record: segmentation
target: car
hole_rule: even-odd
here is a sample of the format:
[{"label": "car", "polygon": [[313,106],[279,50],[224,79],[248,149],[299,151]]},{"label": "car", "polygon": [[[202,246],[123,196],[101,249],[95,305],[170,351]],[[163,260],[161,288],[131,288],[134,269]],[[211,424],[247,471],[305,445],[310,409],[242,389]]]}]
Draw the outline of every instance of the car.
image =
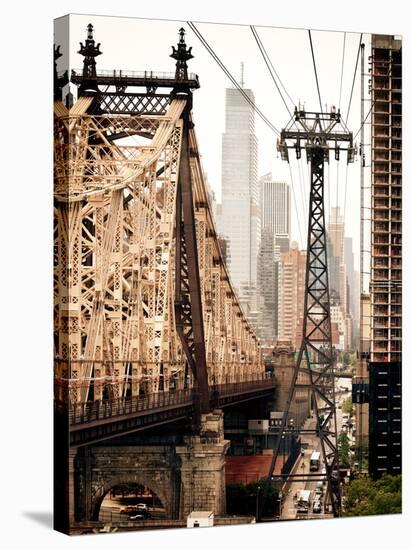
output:
[{"label": "car", "polygon": [[313,513],[321,513],[321,504],[320,500],[315,500],[313,503]]},{"label": "car", "polygon": [[146,519],[145,515],[141,513],[137,513],[139,514],[131,515],[130,514],[129,519],[132,520],[142,520]]},{"label": "car", "polygon": [[134,505],[126,505],[121,508],[120,511],[121,514],[132,514],[137,512],[137,507]]},{"label": "car", "polygon": [[149,510],[146,503],[139,503],[135,505],[128,505],[124,506],[120,509],[120,513],[125,514],[136,514],[143,510],[145,511]]},{"label": "car", "polygon": [[137,514],[133,514],[129,515],[129,519],[132,520],[139,520],[150,519],[151,516],[147,510],[140,510]]}]

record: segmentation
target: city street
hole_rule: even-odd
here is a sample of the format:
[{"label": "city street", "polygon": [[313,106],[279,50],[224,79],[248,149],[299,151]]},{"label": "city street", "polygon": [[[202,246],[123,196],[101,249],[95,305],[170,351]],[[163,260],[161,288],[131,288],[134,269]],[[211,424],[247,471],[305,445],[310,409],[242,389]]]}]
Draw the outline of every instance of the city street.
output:
[{"label": "city street", "polygon": [[[333,517],[331,513],[325,513],[323,504],[326,495],[324,493],[322,497],[322,506],[321,513],[314,513],[312,508],[317,481],[291,482],[283,500],[281,518],[283,520],[308,519],[324,519]],[[293,474],[302,473],[306,474],[310,472],[310,459],[312,452],[317,451],[321,452],[320,441],[315,435],[310,435],[302,434],[301,438],[302,448],[304,451],[304,455],[299,457],[293,470]],[[342,429],[342,424],[344,424],[342,405],[345,399],[350,396],[349,391],[352,383],[351,379],[343,378],[336,378],[336,403],[337,431],[338,437]],[[294,502],[294,495],[301,490],[311,490],[311,502],[308,513],[298,514]],[[314,429],[316,425],[316,421],[314,417],[306,419],[303,429]],[[351,445],[353,439],[351,434],[348,429],[348,436]],[[318,472],[321,476],[323,465],[322,462]],[[339,389],[340,387],[345,388],[345,391]],[[326,483],[323,490],[326,491]]]}]

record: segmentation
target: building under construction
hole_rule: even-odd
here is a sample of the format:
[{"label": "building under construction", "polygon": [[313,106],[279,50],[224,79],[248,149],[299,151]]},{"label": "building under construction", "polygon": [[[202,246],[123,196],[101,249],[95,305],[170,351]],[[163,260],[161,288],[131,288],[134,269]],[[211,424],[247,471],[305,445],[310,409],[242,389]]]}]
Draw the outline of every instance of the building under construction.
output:
[{"label": "building under construction", "polygon": [[371,192],[371,257],[370,298],[371,316],[369,379],[369,472],[374,478],[384,474],[399,474],[401,470],[401,376],[402,354],[401,335],[402,313],[401,221],[402,165],[402,53],[401,40],[387,35],[372,35],[372,47],[370,63],[371,73],[371,167],[372,171]]}]

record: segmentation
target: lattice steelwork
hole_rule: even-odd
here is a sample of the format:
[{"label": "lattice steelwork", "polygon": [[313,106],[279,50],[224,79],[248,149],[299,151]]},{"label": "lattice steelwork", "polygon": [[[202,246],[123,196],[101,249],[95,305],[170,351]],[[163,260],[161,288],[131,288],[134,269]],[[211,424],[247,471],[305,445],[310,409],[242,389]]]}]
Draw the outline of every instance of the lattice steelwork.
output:
[{"label": "lattice steelwork", "polygon": [[155,114],[164,115],[170,102],[170,95],[166,94],[153,94],[109,92],[99,94],[100,104],[100,109],[104,112],[109,112],[113,114]]},{"label": "lattice steelwork", "polygon": [[[183,206],[183,219],[177,215],[179,187],[184,195],[183,162],[189,175],[200,287],[200,308],[205,361],[206,382],[210,385],[264,379],[264,368],[257,339],[244,316],[230,282],[217,241],[190,112],[191,96],[172,94],[166,111],[164,99],[152,105],[154,113],[132,115],[106,114],[95,104],[109,99],[98,92],[94,95],[81,96],[69,111],[59,99],[54,105],[55,123],[55,360],[56,398],[74,403],[172,391],[194,386],[193,365],[178,333],[181,319],[182,287],[176,272],[184,273],[182,263],[177,264],[177,257],[188,243],[185,224],[183,247],[178,246],[176,235],[181,219],[187,225],[188,217]],[[147,100],[138,105],[150,105],[149,93]]]},{"label": "lattice steelwork", "polygon": [[[333,110],[329,113],[311,113],[295,109],[294,116],[288,128],[282,130],[278,148],[284,160],[288,160],[288,149],[292,148],[296,151],[297,159],[301,158],[301,146],[306,149],[307,159],[311,166],[311,178],[306,267],[303,331],[303,337],[294,372],[280,431],[281,435],[285,432],[290,405],[298,388],[310,389],[316,421],[316,429],[304,429],[305,434],[313,433],[319,437],[322,457],[325,466],[328,483],[327,493],[334,515],[338,515],[341,505],[338,471],[339,461],[338,457],[334,378],[334,357],[331,336],[331,323],[324,209],[324,162],[329,160],[329,150],[335,151],[335,159],[339,160],[341,148],[338,144],[347,143],[348,162],[353,162],[354,150],[352,143],[352,134],[345,129],[339,127],[341,120],[340,113]],[[277,442],[269,475],[270,480],[274,480],[273,472],[279,450],[281,436]],[[306,374],[309,378],[309,383],[301,383],[299,374]],[[311,480],[304,474],[298,474],[300,480]]]}]

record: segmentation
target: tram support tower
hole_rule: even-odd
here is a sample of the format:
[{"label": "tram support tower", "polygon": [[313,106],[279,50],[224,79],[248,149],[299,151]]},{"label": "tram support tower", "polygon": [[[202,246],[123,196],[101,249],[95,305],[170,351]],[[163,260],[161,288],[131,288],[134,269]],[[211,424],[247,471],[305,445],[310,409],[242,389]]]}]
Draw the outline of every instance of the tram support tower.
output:
[{"label": "tram support tower", "polygon": [[[332,108],[331,112],[306,112],[295,107],[294,115],[286,128],[282,130],[277,146],[283,160],[289,161],[289,149],[294,149],[298,160],[303,147],[306,151],[307,160],[311,166],[310,206],[309,210],[302,342],[299,351],[278,438],[275,447],[268,481],[284,480],[292,475],[274,476],[274,470],[282,436],[287,430],[289,409],[296,390],[309,388],[316,421],[315,429],[305,429],[303,433],[316,435],[320,441],[320,448],[327,475],[327,498],[331,505],[334,516],[338,516],[341,508],[341,500],[338,469],[339,462],[338,455],[334,378],[334,365],[335,359],[332,345],[330,305],[324,207],[324,163],[329,161],[329,150],[334,152],[335,160],[339,161],[341,152],[347,151],[347,163],[353,162],[355,154],[353,143],[353,137],[342,120],[340,112]],[[299,481],[310,481],[312,477],[299,474]]]}]

